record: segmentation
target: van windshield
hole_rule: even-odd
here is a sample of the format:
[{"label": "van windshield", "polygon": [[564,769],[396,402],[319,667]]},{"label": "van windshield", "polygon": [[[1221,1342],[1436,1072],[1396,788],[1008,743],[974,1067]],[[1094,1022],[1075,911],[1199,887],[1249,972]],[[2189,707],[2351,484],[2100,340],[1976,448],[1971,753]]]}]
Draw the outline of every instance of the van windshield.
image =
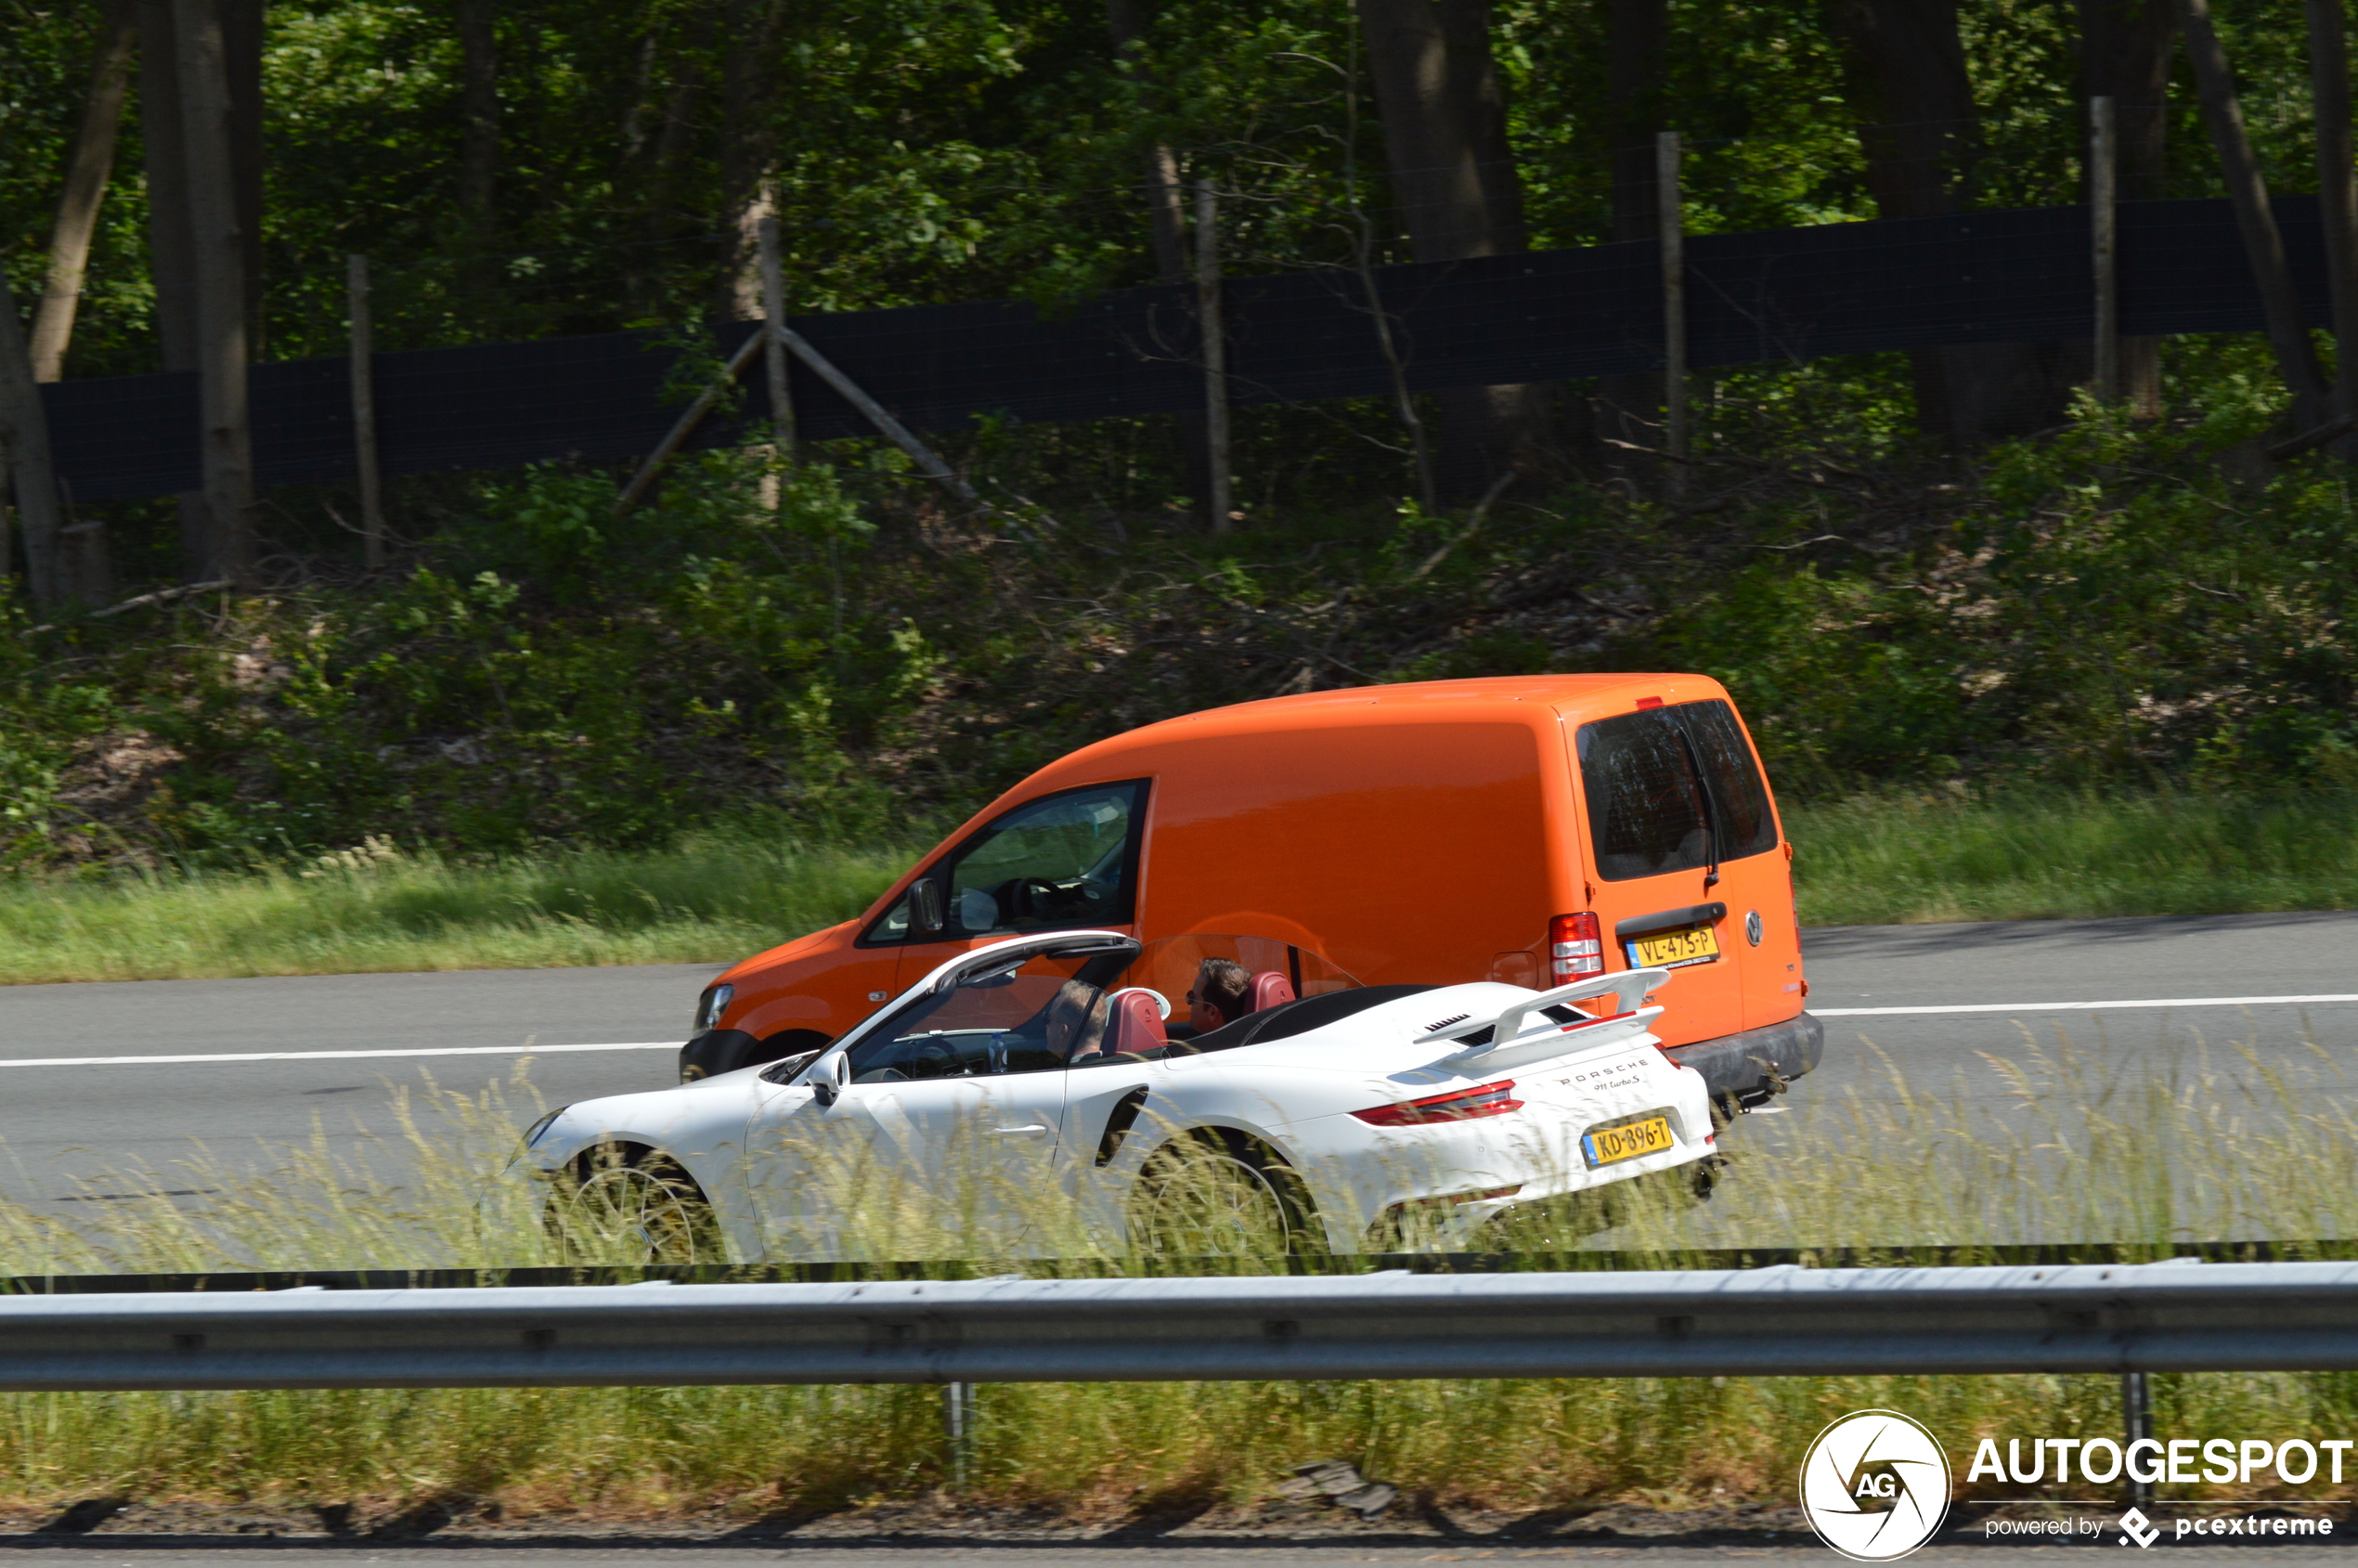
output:
[{"label": "van windshield", "polygon": [[1717,821],[1717,860],[1730,862],[1774,849],[1779,839],[1762,777],[1729,703],[1716,699],[1676,705],[1590,722],[1579,727],[1576,742],[1597,873],[1605,881],[1618,881],[1701,868],[1714,862],[1713,826]]}]

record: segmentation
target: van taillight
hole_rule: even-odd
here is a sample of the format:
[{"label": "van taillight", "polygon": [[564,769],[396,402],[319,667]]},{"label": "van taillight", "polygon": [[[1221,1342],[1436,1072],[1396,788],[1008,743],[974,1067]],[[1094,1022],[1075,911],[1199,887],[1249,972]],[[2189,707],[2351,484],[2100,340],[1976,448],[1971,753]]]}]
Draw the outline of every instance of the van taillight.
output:
[{"label": "van taillight", "polygon": [[1592,912],[1557,915],[1550,922],[1549,943],[1555,984],[1604,973],[1605,968],[1599,916]]}]

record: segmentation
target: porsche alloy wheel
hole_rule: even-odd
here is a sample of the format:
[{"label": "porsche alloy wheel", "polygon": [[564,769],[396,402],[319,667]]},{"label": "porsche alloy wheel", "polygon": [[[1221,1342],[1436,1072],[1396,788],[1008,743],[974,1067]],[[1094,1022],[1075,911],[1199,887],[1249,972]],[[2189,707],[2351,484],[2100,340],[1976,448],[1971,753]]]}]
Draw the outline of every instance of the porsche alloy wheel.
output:
[{"label": "porsche alloy wheel", "polygon": [[1165,1257],[1264,1257],[1323,1253],[1327,1247],[1306,1191],[1295,1173],[1265,1147],[1236,1134],[1206,1130],[1173,1140],[1150,1158],[1131,1199],[1129,1226],[1134,1250]]},{"label": "porsche alloy wheel", "polygon": [[695,1182],[671,1160],[658,1153],[605,1147],[585,1157],[584,1168],[570,1173],[550,1203],[547,1225],[565,1262],[653,1264],[681,1264],[725,1261],[717,1218]]}]

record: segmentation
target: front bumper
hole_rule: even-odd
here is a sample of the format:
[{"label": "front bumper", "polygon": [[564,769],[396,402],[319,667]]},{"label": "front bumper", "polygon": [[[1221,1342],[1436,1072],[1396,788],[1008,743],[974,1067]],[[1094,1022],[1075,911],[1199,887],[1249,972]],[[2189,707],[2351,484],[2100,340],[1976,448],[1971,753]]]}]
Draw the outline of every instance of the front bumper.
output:
[{"label": "front bumper", "polygon": [[1781,1083],[1809,1072],[1822,1057],[1824,1033],[1821,1022],[1805,1011],[1792,1019],[1719,1038],[1665,1049],[1665,1055],[1677,1064],[1694,1069],[1704,1077],[1714,1104],[1742,1108],[1763,1103],[1779,1092]]}]

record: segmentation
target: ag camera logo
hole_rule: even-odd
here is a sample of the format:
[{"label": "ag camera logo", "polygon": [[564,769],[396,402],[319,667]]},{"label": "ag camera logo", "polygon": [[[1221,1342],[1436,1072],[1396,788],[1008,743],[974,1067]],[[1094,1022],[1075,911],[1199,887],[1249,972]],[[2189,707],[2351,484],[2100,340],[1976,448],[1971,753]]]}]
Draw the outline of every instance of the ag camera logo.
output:
[{"label": "ag camera logo", "polygon": [[1885,1562],[1906,1557],[1933,1537],[1947,1516],[1952,1475],[1944,1451],[1927,1428],[1895,1410],[1870,1410],[1852,1413],[1831,1423],[1816,1437],[1802,1462],[1800,1503],[1811,1528],[1831,1549],[1856,1562]]}]

